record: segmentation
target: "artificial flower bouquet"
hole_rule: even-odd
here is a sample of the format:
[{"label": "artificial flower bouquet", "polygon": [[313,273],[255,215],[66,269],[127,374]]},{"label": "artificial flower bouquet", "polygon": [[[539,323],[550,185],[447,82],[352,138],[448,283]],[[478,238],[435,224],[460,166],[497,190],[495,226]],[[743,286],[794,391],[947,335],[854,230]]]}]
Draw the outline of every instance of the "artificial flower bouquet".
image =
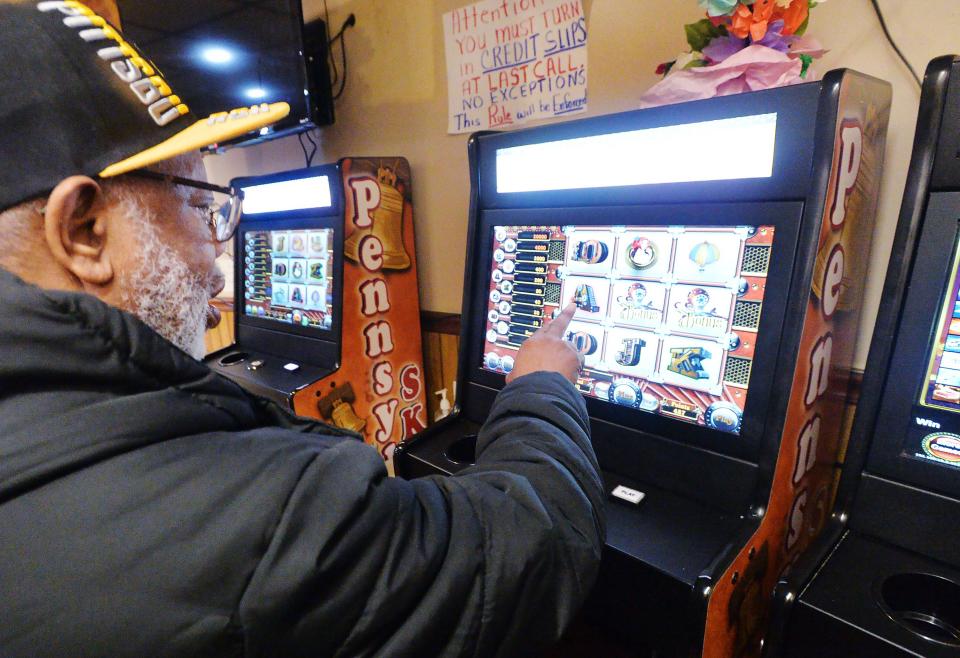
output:
[{"label": "artificial flower bouquet", "polygon": [[787,85],[814,79],[810,63],[825,52],[817,41],[805,34],[811,9],[825,1],[801,0],[698,0],[708,17],[684,27],[691,50],[671,62],[661,64],[656,71],[665,78],[641,96],[641,107],[659,105]]}]

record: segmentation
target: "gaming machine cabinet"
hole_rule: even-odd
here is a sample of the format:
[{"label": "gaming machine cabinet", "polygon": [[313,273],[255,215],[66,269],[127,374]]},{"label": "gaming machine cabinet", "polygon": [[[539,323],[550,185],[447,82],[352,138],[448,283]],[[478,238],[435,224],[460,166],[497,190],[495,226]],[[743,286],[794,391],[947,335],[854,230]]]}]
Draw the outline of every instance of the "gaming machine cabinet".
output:
[{"label": "gaming machine cabinet", "polygon": [[[341,347],[341,300],[343,261],[343,206],[339,165],[326,165],[265,176],[237,178],[231,183],[244,191],[244,211],[234,240],[235,344],[210,355],[205,360],[210,367],[252,391],[292,409],[294,394],[337,369]],[[303,300],[288,299],[295,285]],[[295,273],[286,269],[294,261],[303,271]],[[310,292],[320,296],[315,300],[308,299]]]},{"label": "gaming machine cabinet", "polygon": [[773,583],[822,527],[842,441],[840,427],[859,316],[891,99],[889,84],[851,71],[834,71],[818,82],[503,133],[481,133],[468,142],[472,186],[456,408],[452,416],[397,449],[397,470],[406,478],[455,473],[473,462],[473,441],[513,362],[511,354],[523,340],[572,297],[580,304],[568,337],[587,357],[578,385],[586,397],[593,438],[608,493],[606,548],[598,584],[585,612],[626,642],[669,655],[725,655],[759,648]]},{"label": "gaming machine cabinet", "polygon": [[837,502],[827,530],[813,548],[777,585],[772,626],[766,656],[960,656],[960,357],[960,289],[958,237],[960,233],[960,58],[948,56],[931,60],[924,79],[912,156],[896,233]]}]

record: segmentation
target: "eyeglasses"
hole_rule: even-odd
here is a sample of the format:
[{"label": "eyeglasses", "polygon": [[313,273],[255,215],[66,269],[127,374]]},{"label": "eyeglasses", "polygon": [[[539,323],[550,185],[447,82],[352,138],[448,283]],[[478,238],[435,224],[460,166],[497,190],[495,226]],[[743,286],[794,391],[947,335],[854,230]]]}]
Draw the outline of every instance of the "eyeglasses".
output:
[{"label": "eyeglasses", "polygon": [[137,169],[124,174],[159,181],[205,190],[214,193],[215,203],[204,209],[207,216],[206,220],[218,242],[226,242],[232,238],[237,228],[242,212],[242,204],[243,194],[242,190],[231,187],[225,187],[209,183],[161,173],[144,169]]}]

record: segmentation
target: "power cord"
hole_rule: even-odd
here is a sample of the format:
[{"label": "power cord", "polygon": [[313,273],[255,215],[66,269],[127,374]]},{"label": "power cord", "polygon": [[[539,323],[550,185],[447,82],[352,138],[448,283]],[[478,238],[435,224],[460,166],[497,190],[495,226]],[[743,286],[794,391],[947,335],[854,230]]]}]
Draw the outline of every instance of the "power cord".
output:
[{"label": "power cord", "polygon": [[[357,20],[355,16],[352,12],[344,22],[338,32],[329,41],[334,74],[332,84],[336,84],[338,78],[340,82],[340,87],[333,96],[333,100],[338,100],[344,92],[347,79],[347,56],[344,35],[346,29],[355,25]],[[342,79],[336,68],[335,58],[332,53],[333,45],[336,41],[340,42],[341,57],[342,65]]]},{"label": "power cord", "polygon": [[871,0],[871,3],[879,20],[883,32],[887,40],[895,52],[907,68],[919,87],[922,87],[922,83],[917,73],[902,52],[893,39],[887,27],[884,17],[877,0]]},{"label": "power cord", "polygon": [[[318,143],[313,138],[309,131],[297,133],[298,141],[303,152],[306,164],[306,167],[310,167],[315,156],[318,150]],[[305,134],[312,147],[311,151],[308,153],[303,140]]]}]

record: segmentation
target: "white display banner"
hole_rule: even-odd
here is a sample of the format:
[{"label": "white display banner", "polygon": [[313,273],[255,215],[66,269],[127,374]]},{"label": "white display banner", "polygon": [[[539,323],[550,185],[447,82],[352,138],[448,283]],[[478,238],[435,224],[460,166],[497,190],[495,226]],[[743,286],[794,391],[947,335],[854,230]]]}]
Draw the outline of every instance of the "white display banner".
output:
[{"label": "white display banner", "polygon": [[489,129],[505,129],[525,122],[584,112],[587,106],[587,29],[581,0],[486,0],[449,12],[443,16],[448,83],[449,134]]}]

